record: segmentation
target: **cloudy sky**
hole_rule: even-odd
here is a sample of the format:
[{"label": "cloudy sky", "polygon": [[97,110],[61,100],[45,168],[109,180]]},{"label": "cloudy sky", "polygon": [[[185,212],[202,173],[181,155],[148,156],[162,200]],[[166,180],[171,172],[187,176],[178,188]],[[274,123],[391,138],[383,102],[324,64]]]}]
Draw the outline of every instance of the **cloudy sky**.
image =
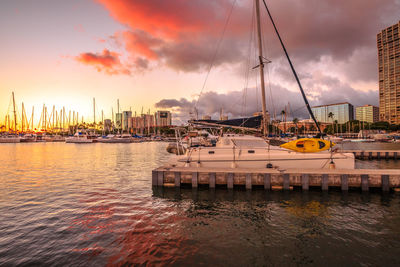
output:
[{"label": "cloudy sky", "polygon": [[[0,5],[0,33],[2,37],[0,47],[0,123],[10,109],[10,92],[15,91],[18,106],[24,101],[29,116],[34,105],[38,117],[42,104],[59,109],[63,106],[84,115],[88,122],[92,117],[92,98],[96,97],[97,117],[103,109],[107,117],[111,116],[112,106],[116,111],[116,103],[119,98],[122,109],[131,109],[137,112],[160,109],[174,110],[176,122],[184,121],[196,107],[200,116],[205,114],[217,117],[221,109],[231,117],[245,116],[261,109],[258,69],[252,69],[257,63],[253,0],[247,0],[72,0],[68,1],[58,0],[1,0]],[[353,105],[378,104],[376,34],[382,29],[400,21],[400,0],[266,0],[312,105],[349,101]],[[266,70],[267,92],[267,107],[271,114],[278,113],[289,103],[294,117],[306,117],[305,108],[294,79],[265,11],[262,6],[262,26],[265,57],[271,61]]]}]

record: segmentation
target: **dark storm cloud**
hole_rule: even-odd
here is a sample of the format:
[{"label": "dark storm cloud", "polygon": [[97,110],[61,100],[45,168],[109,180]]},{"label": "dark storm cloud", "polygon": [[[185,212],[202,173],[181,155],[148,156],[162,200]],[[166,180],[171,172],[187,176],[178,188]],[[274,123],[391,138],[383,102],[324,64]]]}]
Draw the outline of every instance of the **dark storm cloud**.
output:
[{"label": "dark storm cloud", "polygon": [[[221,109],[231,118],[250,116],[255,112],[261,111],[260,94],[255,88],[250,88],[244,91],[234,91],[226,93],[207,92],[202,94],[199,100],[189,100],[185,98],[177,99],[164,99],[155,104],[155,108],[163,108],[172,109],[175,113],[177,118],[184,120],[188,119],[190,114],[194,114],[195,106],[198,111],[199,117],[203,115],[209,115],[218,120]],[[307,91],[311,106],[344,102],[349,102],[355,106],[359,106],[367,104],[377,105],[377,92],[373,91],[361,92],[356,90],[349,85],[341,82],[337,78],[326,76],[314,77],[316,87],[330,88],[326,90],[313,92],[314,87]],[[281,111],[286,109],[290,119],[294,117],[301,118],[308,118],[309,116],[302,98],[300,92],[288,90],[288,89],[276,84],[271,84],[272,91],[272,95],[267,94],[267,108],[272,118],[280,119]]]},{"label": "dark storm cloud", "polygon": [[[376,79],[376,34],[382,29],[398,21],[400,12],[400,4],[398,0],[274,0],[266,1],[296,66],[303,72],[302,66],[313,61],[319,61],[324,57],[330,57],[334,63],[343,65],[343,73],[349,80],[362,81],[370,81]],[[185,1],[168,1],[168,5],[162,0],[97,0],[108,9],[113,17],[127,26],[127,30],[121,37],[125,47],[133,58],[144,58],[150,62],[163,63],[167,66],[178,71],[191,72],[203,71],[208,68],[218,43],[233,1],[226,0],[206,1],[199,0]],[[214,66],[239,63],[246,59],[249,40],[253,1],[237,1],[218,53],[215,55]],[[266,45],[266,55],[275,61],[283,55],[282,51],[262,4],[262,23]]]}]

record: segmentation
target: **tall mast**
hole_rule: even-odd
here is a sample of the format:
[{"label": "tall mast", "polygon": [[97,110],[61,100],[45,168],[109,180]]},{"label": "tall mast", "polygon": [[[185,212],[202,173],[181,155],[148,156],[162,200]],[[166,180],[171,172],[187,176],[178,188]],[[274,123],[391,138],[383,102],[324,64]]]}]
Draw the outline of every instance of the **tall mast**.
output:
[{"label": "tall mast", "polygon": [[47,131],[47,107],[44,107],[44,111],[45,125],[44,123],[45,127],[45,131]]},{"label": "tall mast", "polygon": [[62,120],[62,129],[64,132],[65,128],[65,107],[63,107],[62,112],[63,113]]},{"label": "tall mast", "polygon": [[22,132],[24,132],[24,127],[25,129],[24,125],[25,127],[25,113],[24,104],[22,101],[22,122],[21,120],[22,124]]},{"label": "tall mast", "polygon": [[55,105],[53,105],[52,118],[52,129],[54,132],[55,124],[54,125],[55,122],[55,111],[56,113],[55,109]]},{"label": "tall mast", "polygon": [[[118,132],[119,134],[119,126],[120,128],[122,121],[121,123],[122,116],[118,115],[119,117],[119,124],[116,117],[116,120]],[[119,114],[119,99],[117,99],[117,114]]]},{"label": "tall mast", "polygon": [[14,130],[16,133],[17,129],[17,119],[16,112],[15,103],[15,99],[14,92],[12,92],[13,104],[14,121]]},{"label": "tall mast", "polygon": [[104,116],[103,109],[101,113],[102,115],[102,124],[103,136],[104,134],[104,128],[105,130],[104,123]]},{"label": "tall mast", "polygon": [[94,126],[96,124],[96,120],[95,107],[95,98],[93,98],[93,105],[94,119]]},{"label": "tall mast", "polygon": [[264,78],[264,66],[262,50],[262,43],[261,30],[260,17],[260,13],[259,0],[255,0],[256,11],[257,25],[258,44],[259,54],[259,67],[260,71],[261,87],[262,103],[263,123],[263,132],[264,136],[267,135],[268,130],[267,128],[267,124],[266,103],[265,85]]},{"label": "tall mast", "polygon": [[32,129],[30,130],[34,130],[34,106],[32,106],[32,110],[31,121],[31,125]]}]

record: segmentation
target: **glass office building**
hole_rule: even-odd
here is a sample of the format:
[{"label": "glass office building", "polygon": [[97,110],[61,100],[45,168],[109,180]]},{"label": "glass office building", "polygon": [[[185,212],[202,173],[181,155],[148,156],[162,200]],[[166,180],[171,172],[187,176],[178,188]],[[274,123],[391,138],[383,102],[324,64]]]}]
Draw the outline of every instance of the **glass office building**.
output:
[{"label": "glass office building", "polygon": [[373,123],[379,121],[379,108],[371,105],[363,105],[365,106],[356,107],[356,120],[363,121],[370,123]]},{"label": "glass office building", "polygon": [[[336,121],[340,124],[345,123],[351,120],[354,120],[354,109],[353,105],[347,102],[342,103],[332,104],[312,107],[312,111],[318,122],[330,123]],[[331,119],[329,116],[330,112],[331,114],[332,112],[333,116]]]}]

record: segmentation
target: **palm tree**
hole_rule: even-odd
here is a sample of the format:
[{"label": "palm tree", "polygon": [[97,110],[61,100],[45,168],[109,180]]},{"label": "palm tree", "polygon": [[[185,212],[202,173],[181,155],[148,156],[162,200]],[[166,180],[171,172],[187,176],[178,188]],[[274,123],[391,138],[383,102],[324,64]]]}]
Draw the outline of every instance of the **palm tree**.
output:
[{"label": "palm tree", "polygon": [[296,131],[295,129],[296,135],[298,130],[297,128],[297,124],[299,120],[297,119],[299,118],[293,118],[293,122],[295,125],[295,127]]},{"label": "palm tree", "polygon": [[332,122],[332,132],[334,132],[333,129],[333,119],[334,115],[331,111],[330,113],[329,111],[328,118],[330,118]]},{"label": "palm tree", "polygon": [[286,113],[284,110],[281,111],[282,121],[284,121],[284,133],[286,133],[286,120],[283,119],[286,117],[284,117]]}]

